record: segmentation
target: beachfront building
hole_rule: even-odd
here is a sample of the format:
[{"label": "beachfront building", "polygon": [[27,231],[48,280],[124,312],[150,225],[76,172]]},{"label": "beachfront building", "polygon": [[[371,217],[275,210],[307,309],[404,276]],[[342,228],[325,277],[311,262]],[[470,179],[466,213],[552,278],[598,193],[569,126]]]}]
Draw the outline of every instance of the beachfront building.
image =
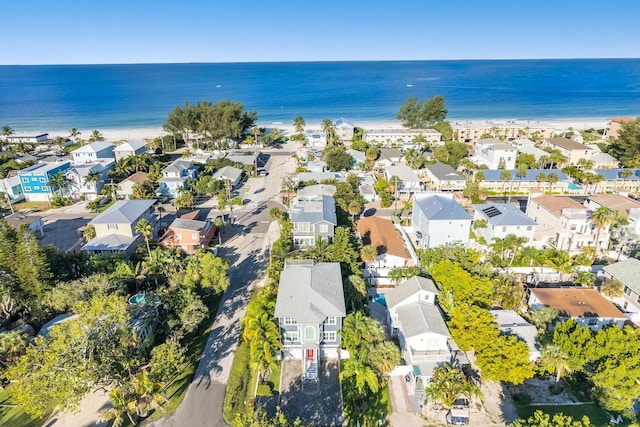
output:
[{"label": "beachfront building", "polygon": [[498,169],[514,169],[516,160],[517,150],[513,145],[505,143],[495,138],[480,139],[476,144],[474,154],[471,160],[478,165],[485,165],[489,169],[495,170]]},{"label": "beachfront building", "polygon": [[323,149],[326,145],[326,133],[320,131],[314,130],[306,130],[305,135],[305,146],[309,148],[318,148]]},{"label": "beachfront building", "polygon": [[[115,161],[113,159],[108,162],[100,162],[81,164],[77,164],[66,172],[66,178],[69,180],[68,187],[70,195],[76,199],[81,198],[88,200],[94,200],[100,195],[103,188],[108,179],[108,172],[113,169],[115,165]],[[99,174],[98,180],[92,180],[90,175]]]},{"label": "beachfront building", "polygon": [[5,141],[10,144],[27,143],[35,144],[40,143],[44,143],[48,141],[49,133],[37,133],[33,134],[25,133],[20,134],[14,134],[5,136]]},{"label": "beachfront building", "polygon": [[194,255],[200,248],[207,248],[218,228],[207,218],[203,211],[196,210],[191,212],[184,214],[174,220],[157,244],[163,248],[179,248],[189,255]]},{"label": "beachfront building", "polygon": [[114,147],[112,143],[105,141],[97,141],[74,150],[71,153],[74,165],[80,165],[90,163],[107,162],[111,162],[115,160],[114,153]]},{"label": "beachfront building", "polygon": [[393,146],[434,145],[440,145],[442,138],[441,133],[433,129],[424,129],[385,128],[381,129],[366,129],[364,139],[366,143],[374,145],[380,144],[384,146]]},{"label": "beachfront building", "polygon": [[529,349],[529,359],[534,362],[540,358],[541,354],[541,347],[537,339],[538,331],[535,325],[529,323],[515,311],[511,310],[501,310],[497,309],[488,311],[496,318],[496,322],[499,330],[502,335],[513,336],[526,343]]},{"label": "beachfront building", "polygon": [[181,189],[187,189],[187,183],[189,179],[196,179],[198,168],[189,161],[181,160],[176,160],[162,170],[162,177],[159,181],[159,194],[163,196],[176,197]]},{"label": "beachfront building", "polygon": [[331,243],[334,236],[334,230],[337,225],[337,220],[335,206],[335,201],[332,197],[326,196],[322,196],[322,198],[317,200],[301,201],[293,201],[289,210],[289,215],[292,225],[293,244],[296,248],[314,246],[317,240],[321,239]]},{"label": "beachfront building", "polygon": [[[579,191],[580,187],[571,183],[565,174],[560,169],[528,169],[525,176],[519,176],[517,170],[513,169],[508,171],[511,176],[503,176],[503,170],[481,170],[484,176],[483,180],[479,181],[479,186],[491,194],[503,194],[507,193],[524,194],[528,194],[533,189],[542,189],[547,192],[551,193],[562,194],[571,190],[575,192]],[[555,174],[557,181],[548,179],[550,174]]]},{"label": "beachfront building", "polygon": [[503,203],[496,203],[492,204],[485,204],[473,205],[474,211],[473,221],[483,220],[487,222],[487,227],[477,227],[473,229],[478,238],[483,237],[487,244],[492,243],[494,238],[502,239],[511,234],[526,238],[528,243],[534,239],[537,223],[527,216],[515,205]]},{"label": "beachfront building", "polygon": [[593,193],[606,193],[616,191],[623,191],[636,193],[640,192],[640,169],[628,168],[618,168],[614,169],[592,169],[591,173],[604,176],[604,181],[593,184]]},{"label": "beachfront building", "polygon": [[352,122],[350,122],[343,118],[340,118],[334,122],[334,127],[336,135],[340,141],[345,142],[350,142],[353,138],[355,126]]},{"label": "beachfront building", "polygon": [[134,186],[138,185],[142,185],[148,178],[148,174],[145,172],[139,171],[130,176],[119,183],[118,182],[116,193],[119,198],[130,198],[133,193]]},{"label": "beachfront building", "polygon": [[422,187],[422,183],[421,180],[411,168],[407,166],[390,166],[384,169],[384,173],[385,179],[390,182],[392,177],[396,177],[400,179],[400,184],[396,190],[398,193],[413,193],[421,191]]},{"label": "beachfront building", "polygon": [[604,136],[606,139],[613,140],[618,139],[620,130],[622,129],[623,125],[630,122],[634,120],[633,118],[629,117],[616,117],[608,119],[606,124]]},{"label": "beachfront building", "polygon": [[441,312],[436,302],[438,291],[432,280],[421,276],[415,276],[401,283],[396,288],[385,293],[385,299],[388,310],[388,322],[391,335],[398,338],[403,358],[406,364],[413,367],[406,380],[416,389],[411,391],[412,394],[422,394],[426,385],[430,382],[434,369],[455,357],[450,347],[451,339],[448,328]]},{"label": "beachfront building", "polygon": [[555,127],[538,122],[488,122],[452,122],[451,125],[455,135],[457,135],[458,140],[462,142],[475,144],[484,136],[488,135],[505,141],[509,141],[514,139],[527,138],[535,139],[552,138],[556,131]]},{"label": "beachfront building", "polygon": [[388,276],[389,271],[395,268],[404,268],[415,264],[412,258],[405,242],[399,231],[390,220],[373,216],[359,219],[356,225],[356,231],[362,241],[363,246],[371,245],[378,251],[375,260],[365,263],[364,276],[370,285],[387,285],[392,283]]},{"label": "beachfront building", "polygon": [[567,159],[567,163],[562,166],[572,165],[576,165],[580,159],[590,160],[594,150],[590,147],[586,145],[564,137],[559,137],[557,138],[549,138],[544,140],[541,147],[548,147],[554,149],[558,149],[563,156]]},{"label": "beachfront building", "polygon": [[427,189],[438,191],[463,191],[466,185],[466,178],[449,165],[437,161],[435,164],[425,165],[424,172],[429,181],[426,185]]},{"label": "beachfront building", "polygon": [[604,266],[605,279],[613,279],[617,280],[623,284],[623,292],[622,296],[613,298],[612,302],[619,306],[630,320],[636,324],[640,325],[640,260],[633,258],[628,259]]},{"label": "beachfront building", "polygon": [[56,162],[49,163],[44,162],[33,165],[18,171],[18,175],[24,196],[27,201],[49,201],[54,194],[66,194],[64,185],[60,188],[52,188],[51,184],[51,180],[54,175],[60,174],[64,175],[71,165],[70,161]]},{"label": "beachfront building", "polygon": [[530,290],[528,305],[532,311],[536,311],[543,307],[550,307],[558,311],[557,322],[563,322],[570,319],[576,320],[579,325],[588,327],[595,332],[606,326],[615,325],[621,330],[627,320],[625,315],[595,289],[589,288],[573,287],[575,288],[534,288]]},{"label": "beachfront building", "polygon": [[412,214],[412,227],[415,238],[415,248],[432,248],[452,243],[460,243],[466,246],[468,242],[472,218],[454,199],[452,194],[429,194],[415,196]]},{"label": "beachfront building", "polygon": [[600,207],[605,207],[614,211],[618,211],[627,216],[629,223],[629,227],[633,230],[635,234],[640,235],[640,202],[620,194],[597,194],[589,196],[585,202],[585,206],[594,211]]},{"label": "beachfront building", "polygon": [[287,260],[280,277],[274,315],[278,320],[283,346],[282,355],[284,359],[301,360],[304,381],[318,381],[318,367],[320,359],[334,359],[339,357],[341,338],[338,332],[341,328],[346,311],[340,263],[330,262],[314,264],[313,260]]},{"label": "beachfront building", "polygon": [[596,224],[591,220],[593,210],[566,196],[543,195],[537,192],[532,192],[529,197],[526,210],[526,215],[538,224],[535,234],[535,239],[543,241],[557,249],[567,251],[572,255],[580,253],[582,247],[587,246],[596,247],[600,250],[606,250],[609,242],[609,225],[605,225],[598,233]]},{"label": "beachfront building", "polygon": [[113,151],[116,161],[135,155],[144,155],[147,151],[147,141],[129,141],[115,147]]},{"label": "beachfront building", "polygon": [[143,236],[135,231],[137,223],[144,218],[151,222],[154,226],[153,234],[155,234],[155,205],[158,201],[153,199],[149,200],[119,200],[88,223],[95,229],[95,237],[86,243],[81,249],[96,254],[105,254],[122,253],[126,256],[130,255],[143,240]]}]

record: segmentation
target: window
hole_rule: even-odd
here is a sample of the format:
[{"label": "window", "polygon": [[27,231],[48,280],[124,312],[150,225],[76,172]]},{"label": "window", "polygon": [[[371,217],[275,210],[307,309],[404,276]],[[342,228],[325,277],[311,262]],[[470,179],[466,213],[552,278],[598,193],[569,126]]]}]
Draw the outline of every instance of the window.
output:
[{"label": "window", "polygon": [[298,332],[296,331],[290,332],[292,331],[288,332],[285,332],[284,338],[285,342],[297,342],[299,339]]},{"label": "window", "polygon": [[323,337],[324,341],[330,341],[335,342],[337,338],[336,332],[334,331],[325,331]]},{"label": "window", "polygon": [[286,325],[297,325],[297,324],[296,320],[292,317],[285,317],[283,322],[285,326]]},{"label": "window", "polygon": [[182,238],[181,234],[177,233],[175,235],[175,239],[177,240],[181,240],[181,236]]},{"label": "window", "polygon": [[191,236],[192,239],[194,240],[198,240],[199,236],[197,233],[193,233]]},{"label": "window", "polygon": [[304,334],[305,340],[315,340],[316,335],[316,331],[314,326],[306,326],[305,329]]},{"label": "window", "polygon": [[577,225],[576,224],[572,224],[570,227],[571,232],[572,231],[575,231],[577,229]]},{"label": "window", "polygon": [[45,178],[39,178],[39,182],[43,183],[46,182]]},{"label": "window", "polygon": [[34,186],[34,190],[40,190],[40,186]]},{"label": "window", "polygon": [[636,300],[637,303],[640,303],[640,294]]},{"label": "window", "polygon": [[116,230],[118,229],[118,225],[116,224],[108,224],[107,227],[109,230]]},{"label": "window", "polygon": [[596,326],[598,323],[598,319],[596,318],[590,318],[588,322],[588,325],[591,326]]},{"label": "window", "polygon": [[29,186],[25,186],[25,191],[28,192],[32,191],[31,187]]},{"label": "window", "polygon": [[319,232],[322,233],[328,233],[328,225],[326,224],[320,224],[319,227]]},{"label": "window", "polygon": [[42,190],[45,191],[49,192],[47,191],[49,191],[49,187],[47,186],[42,186]]},{"label": "window", "polygon": [[527,231],[531,231],[532,230],[532,226],[527,226]]},{"label": "window", "polygon": [[502,228],[502,232],[506,232],[506,228],[508,227],[504,226]]},{"label": "window", "polygon": [[633,295],[632,294],[632,290],[629,287],[625,286],[624,289],[624,293],[629,296]]},{"label": "window", "polygon": [[337,320],[336,316],[330,316],[326,318],[325,325],[335,325],[337,324]]}]

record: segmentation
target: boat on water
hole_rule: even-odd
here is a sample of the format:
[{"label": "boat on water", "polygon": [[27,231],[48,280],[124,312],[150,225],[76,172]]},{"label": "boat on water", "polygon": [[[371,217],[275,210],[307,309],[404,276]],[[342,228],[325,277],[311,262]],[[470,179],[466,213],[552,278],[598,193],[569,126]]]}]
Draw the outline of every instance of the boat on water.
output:
[{"label": "boat on water", "polygon": [[412,84],[406,84],[406,87],[411,88],[415,86]]}]

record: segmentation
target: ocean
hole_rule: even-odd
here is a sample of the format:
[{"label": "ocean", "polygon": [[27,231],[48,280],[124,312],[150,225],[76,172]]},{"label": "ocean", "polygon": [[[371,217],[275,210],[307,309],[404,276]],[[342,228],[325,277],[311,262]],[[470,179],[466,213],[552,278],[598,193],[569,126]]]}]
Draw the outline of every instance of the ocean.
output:
[{"label": "ocean", "polygon": [[444,94],[451,120],[494,119],[520,120],[533,119],[587,119],[640,115],[640,59],[578,59],[573,60],[502,60],[254,63],[134,64],[110,65],[10,66],[0,66],[0,126],[9,125],[17,132],[68,129],[113,129],[158,127],[163,124],[169,111],[185,102],[232,100],[241,102],[247,110],[257,110],[259,123],[290,123],[299,115],[309,123],[330,119],[345,118],[353,122],[394,121],[400,106],[410,97],[426,98]]}]

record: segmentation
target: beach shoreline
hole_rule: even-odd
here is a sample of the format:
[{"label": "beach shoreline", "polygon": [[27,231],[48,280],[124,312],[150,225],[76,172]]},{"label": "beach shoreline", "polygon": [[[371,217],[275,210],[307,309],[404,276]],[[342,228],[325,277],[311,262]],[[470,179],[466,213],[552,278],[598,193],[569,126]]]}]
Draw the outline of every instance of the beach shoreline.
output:
[{"label": "beach shoreline", "polygon": [[[551,120],[539,119],[532,119],[528,120],[522,119],[515,120],[507,119],[498,119],[450,120],[451,126],[479,127],[483,126],[514,127],[551,127],[559,131],[573,130],[602,129],[606,127],[608,119],[602,118],[568,118]],[[160,127],[142,127],[138,128],[97,129],[105,139],[114,142],[150,139],[169,134]],[[400,121],[394,120],[378,121],[374,120],[368,121],[353,121],[354,126],[361,127],[366,130],[379,129],[398,129],[402,128]],[[293,125],[280,122],[270,123],[264,123],[258,122],[258,126],[266,128],[277,128],[288,134],[293,132]],[[48,132],[51,139],[57,136],[69,137],[69,130],[55,130]],[[306,124],[306,130],[321,130],[321,123],[313,121]],[[93,129],[79,129],[81,138],[92,135]]]}]

